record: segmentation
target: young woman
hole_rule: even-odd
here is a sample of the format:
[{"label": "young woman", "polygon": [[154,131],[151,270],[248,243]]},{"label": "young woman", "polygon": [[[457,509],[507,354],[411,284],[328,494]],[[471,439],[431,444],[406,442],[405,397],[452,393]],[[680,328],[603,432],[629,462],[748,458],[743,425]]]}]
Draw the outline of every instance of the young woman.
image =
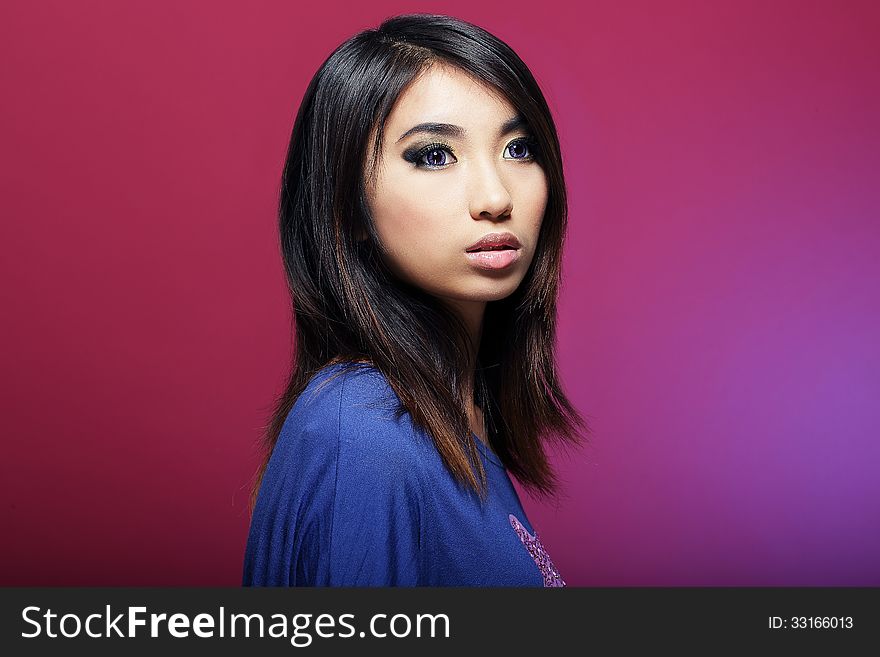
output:
[{"label": "young woman", "polygon": [[265,459],[256,480],[243,580],[245,585],[374,586],[561,586],[565,584],[526,516],[508,473],[541,497],[553,493],[557,484],[545,452],[546,439],[573,445],[590,428],[565,397],[554,370],[555,315],[567,205],[558,138],[547,104],[529,69],[507,45],[480,28],[449,16],[398,15],[344,42],[326,60],[309,84],[296,117],[282,181],[280,219],[282,253],[294,306],[295,350],[290,379],[266,432]]}]

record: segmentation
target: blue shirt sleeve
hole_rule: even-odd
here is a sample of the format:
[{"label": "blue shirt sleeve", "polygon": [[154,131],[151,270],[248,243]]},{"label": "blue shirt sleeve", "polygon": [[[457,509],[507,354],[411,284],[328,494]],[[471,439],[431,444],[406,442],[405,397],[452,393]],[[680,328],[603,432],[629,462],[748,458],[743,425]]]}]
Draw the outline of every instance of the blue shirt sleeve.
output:
[{"label": "blue shirt sleeve", "polygon": [[[385,444],[391,436],[380,433],[370,436],[343,423],[344,430],[340,436],[330,541],[330,562],[325,584],[332,586],[414,586],[420,583],[422,514],[421,485],[418,480],[419,470],[410,452],[400,446]],[[369,425],[364,425],[365,431],[370,431]]]},{"label": "blue shirt sleeve", "polygon": [[406,426],[395,422],[386,408],[371,406],[371,395],[375,398],[375,381],[361,375],[347,374],[328,382],[319,390],[311,387],[291,412],[283,428],[264,475],[252,520],[245,557],[243,585],[354,586],[415,586],[423,581],[424,474]]}]

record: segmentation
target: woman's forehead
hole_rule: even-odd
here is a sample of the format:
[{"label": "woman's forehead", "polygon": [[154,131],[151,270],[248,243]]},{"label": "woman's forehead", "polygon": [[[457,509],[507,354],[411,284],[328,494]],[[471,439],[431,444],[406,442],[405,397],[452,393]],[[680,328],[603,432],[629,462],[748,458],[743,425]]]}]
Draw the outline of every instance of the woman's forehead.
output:
[{"label": "woman's forehead", "polygon": [[516,113],[515,109],[497,89],[452,66],[435,64],[418,76],[401,94],[394,105],[385,123],[385,143],[393,143],[406,131],[416,124],[426,122],[458,125],[468,130],[489,130],[494,134],[498,127]]}]

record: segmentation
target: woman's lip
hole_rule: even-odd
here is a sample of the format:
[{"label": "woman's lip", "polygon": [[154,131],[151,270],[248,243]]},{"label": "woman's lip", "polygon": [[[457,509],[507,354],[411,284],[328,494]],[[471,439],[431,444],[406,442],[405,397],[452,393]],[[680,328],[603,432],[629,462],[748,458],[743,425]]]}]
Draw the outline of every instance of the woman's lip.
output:
[{"label": "woman's lip", "polygon": [[465,252],[466,256],[472,265],[478,268],[488,270],[498,270],[506,268],[520,258],[521,254],[521,249],[502,249],[498,250],[489,250]]},{"label": "woman's lip", "polygon": [[507,231],[503,232],[495,232],[486,234],[465,250],[471,252],[488,248],[505,246],[516,249],[521,247],[519,240],[513,233]]}]

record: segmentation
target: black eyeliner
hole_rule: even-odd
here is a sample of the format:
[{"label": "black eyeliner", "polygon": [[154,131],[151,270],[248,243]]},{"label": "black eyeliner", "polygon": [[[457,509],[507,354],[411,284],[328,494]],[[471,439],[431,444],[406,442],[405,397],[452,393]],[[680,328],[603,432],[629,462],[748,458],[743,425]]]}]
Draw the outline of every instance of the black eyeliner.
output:
[{"label": "black eyeliner", "polygon": [[450,145],[442,142],[435,142],[423,146],[421,145],[415,145],[404,150],[402,156],[405,160],[416,165],[423,156],[435,150],[445,150],[450,152],[454,156],[454,152]]},{"label": "black eyeliner", "polygon": [[[447,151],[455,159],[455,153],[451,146],[447,143],[441,142],[433,142],[426,145],[416,144],[404,150],[402,154],[403,159],[417,166],[421,166],[432,169],[442,168],[447,165],[421,165],[420,162],[424,156],[434,151],[439,150]],[[519,143],[524,143],[530,148],[530,155],[520,158],[505,158],[509,159],[523,161],[531,161],[537,158],[539,149],[537,140],[531,134],[527,134],[520,137],[515,138],[506,144],[504,152],[506,153],[512,144]]]},{"label": "black eyeliner", "polygon": [[525,143],[529,148],[530,152],[528,156],[520,158],[507,158],[522,161],[531,161],[537,159],[540,150],[537,139],[528,133],[527,135],[513,139],[505,147],[505,153],[509,149],[512,144],[519,143]]}]

